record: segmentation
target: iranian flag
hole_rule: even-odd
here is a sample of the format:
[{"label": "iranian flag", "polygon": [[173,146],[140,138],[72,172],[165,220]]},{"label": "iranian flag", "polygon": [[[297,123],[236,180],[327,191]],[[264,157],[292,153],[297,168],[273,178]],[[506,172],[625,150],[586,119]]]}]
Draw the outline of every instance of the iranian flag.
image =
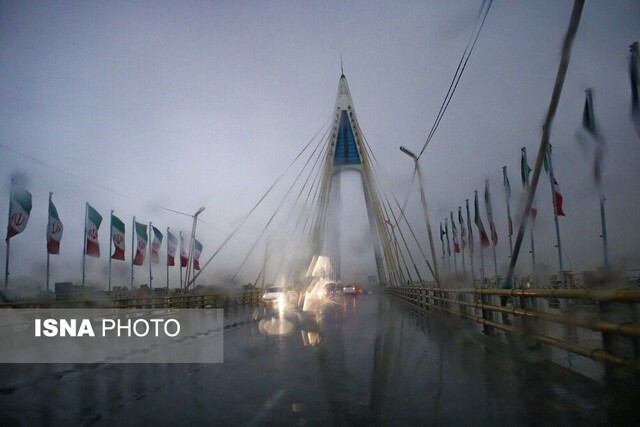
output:
[{"label": "iranian flag", "polygon": [[32,195],[26,190],[14,183],[12,183],[12,187],[10,203],[9,218],[8,225],[7,240],[16,235],[24,231],[28,222],[32,205]]},{"label": "iranian flag", "polygon": [[194,247],[195,251],[194,256],[194,269],[196,270],[200,270],[199,259],[200,256],[202,251],[203,246],[202,245],[198,240],[194,240]]},{"label": "iranian flag", "polygon": [[63,231],[63,226],[59,218],[57,210],[50,198],[49,203],[49,211],[47,233],[47,250],[49,254],[59,254],[59,249]]},{"label": "iranian flag", "polygon": [[143,265],[146,253],[147,243],[148,240],[147,235],[147,225],[135,222],[135,227],[137,242],[137,247],[135,255],[133,262],[134,265]]},{"label": "iranian flag", "polygon": [[442,223],[440,223],[440,238],[442,246],[442,256],[444,260],[445,255],[444,242],[443,235],[444,237],[445,233],[442,226]]},{"label": "iranian flag", "polygon": [[474,213],[474,221],[479,231],[481,242],[480,241],[481,248],[487,248],[490,244],[488,237],[485,230],[479,213],[479,209],[478,196],[477,191],[475,191],[474,208],[475,212]]},{"label": "iranian flag", "polygon": [[160,248],[163,238],[163,234],[154,226],[152,227],[153,233],[153,237],[151,247],[152,251],[151,256],[151,261],[156,264],[159,263],[159,254],[158,252]]},{"label": "iranian flag", "polygon": [[512,220],[509,207],[509,203],[511,196],[511,190],[509,178],[508,179],[506,166],[503,166],[503,183],[505,190],[505,194],[507,203],[508,211],[507,210],[508,218],[508,236],[513,236],[513,229]]},{"label": "iranian flag", "polygon": [[[528,190],[529,186],[528,183],[528,177],[531,171],[532,171],[527,162],[526,155],[526,147],[522,147],[521,152],[521,175],[523,188],[525,188]],[[531,208],[530,217],[535,221],[537,214],[537,209],[535,205],[535,200]]]},{"label": "iranian flag", "polygon": [[532,171],[527,162],[526,153],[526,147],[521,148],[521,174],[522,184],[524,188],[528,188],[528,178],[531,171]]},{"label": "iranian flag", "polygon": [[592,89],[590,88],[585,91],[585,103],[583,113],[583,119],[582,124],[584,129],[593,137],[594,145],[594,161],[593,172],[595,181],[597,185],[600,185],[602,174],[602,165],[604,154],[604,141],[599,132],[596,126],[594,111]]},{"label": "iranian flag", "polygon": [[111,234],[114,245],[114,252],[111,258],[118,260],[125,260],[125,225],[119,218],[112,214],[111,219]]},{"label": "iranian flag", "polygon": [[557,181],[554,176],[553,182],[553,186],[555,201],[556,212],[557,216],[565,216],[565,214],[562,207],[563,201],[563,199],[558,182]]},{"label": "iranian flag", "polygon": [[186,249],[182,232],[180,232],[180,266],[182,267],[186,267],[188,262],[188,254]]},{"label": "iranian flag", "polygon": [[461,248],[463,251],[466,247],[467,241],[466,234],[466,230],[461,210],[461,208],[459,205],[458,212],[458,219],[460,226],[460,232]]},{"label": "iranian flag", "polygon": [[458,241],[457,232],[457,228],[454,221],[453,214],[454,213],[450,212],[450,216],[452,227],[454,250],[455,253],[460,253],[460,246]]},{"label": "iranian flag", "polygon": [[448,231],[448,225],[447,218],[445,218],[445,236],[447,244],[447,254],[449,257],[451,256],[450,243]]},{"label": "iranian flag", "polygon": [[498,237],[493,218],[492,211],[491,195],[489,185],[489,180],[485,180],[485,202],[488,222],[490,227],[491,239],[494,245],[496,245],[498,241]]},{"label": "iranian flag", "polygon": [[175,266],[175,256],[178,244],[178,240],[173,234],[168,231],[167,242],[167,266]]},{"label": "iranian flag", "polygon": [[85,222],[86,249],[85,253],[92,257],[100,258],[100,248],[98,238],[98,231],[102,221],[102,216],[92,207],[87,202],[87,212]]}]

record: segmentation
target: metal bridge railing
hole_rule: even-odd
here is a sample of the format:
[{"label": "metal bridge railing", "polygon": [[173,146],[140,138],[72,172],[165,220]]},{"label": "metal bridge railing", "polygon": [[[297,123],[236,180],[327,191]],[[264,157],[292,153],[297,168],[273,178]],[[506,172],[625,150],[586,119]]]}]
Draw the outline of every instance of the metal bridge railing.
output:
[{"label": "metal bridge railing", "polygon": [[[541,343],[557,348],[603,363],[607,379],[614,379],[622,370],[640,376],[640,333],[639,314],[640,290],[538,289],[493,289],[487,288],[465,289],[448,289],[412,285],[404,287],[387,287],[387,292],[421,311],[442,311],[473,321],[482,326],[482,333],[496,337],[501,330],[506,336],[519,336],[536,344]],[[549,305],[549,300],[563,300],[564,309],[555,309]],[[594,304],[600,307],[598,311],[582,309]]]}]

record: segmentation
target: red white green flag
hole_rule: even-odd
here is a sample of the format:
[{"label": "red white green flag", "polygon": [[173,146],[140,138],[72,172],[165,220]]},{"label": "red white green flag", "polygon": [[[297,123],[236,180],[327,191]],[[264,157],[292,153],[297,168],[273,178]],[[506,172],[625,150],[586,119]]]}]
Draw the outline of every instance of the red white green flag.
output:
[{"label": "red white green flag", "polygon": [[447,254],[450,258],[451,254],[450,243],[448,231],[448,220],[449,219],[445,218],[445,235],[447,246]]},{"label": "red white green flag", "polygon": [[151,248],[152,250],[151,257],[151,261],[156,264],[159,263],[159,251],[163,238],[163,234],[154,226],[152,226],[153,234],[152,244]]},{"label": "red white green flag", "polygon": [[483,225],[479,212],[479,207],[478,196],[477,191],[475,191],[474,206],[474,221],[479,231],[481,242],[480,241],[481,248],[487,248],[490,244],[489,240]]},{"label": "red white green flag", "polygon": [[59,249],[63,231],[63,226],[59,218],[57,210],[55,206],[51,200],[49,200],[49,209],[47,233],[47,250],[49,254],[59,254]]},{"label": "red white green flag", "polygon": [[565,216],[562,205],[563,203],[563,199],[562,194],[561,194],[559,185],[556,179],[554,177],[553,182],[553,186],[555,201],[556,212],[557,216]]},{"label": "red white green flag", "polygon": [[181,267],[186,267],[188,262],[188,254],[186,249],[182,232],[180,232],[180,257]]},{"label": "red white green flag", "polygon": [[526,147],[521,148],[521,174],[522,184],[524,188],[528,188],[528,183],[527,185],[529,175],[531,171],[532,171],[527,162],[526,155]]},{"label": "red white green flag", "polygon": [[196,270],[200,270],[199,260],[202,250],[203,247],[201,243],[197,240],[195,240],[194,243],[194,247],[195,251],[194,256],[194,269]]},{"label": "red white green flag", "polygon": [[111,258],[118,260],[125,260],[125,225],[119,218],[112,214],[111,219],[111,225],[112,223],[111,232],[112,240],[114,244],[114,252]]},{"label": "red white green flag", "polygon": [[444,237],[445,233],[442,226],[442,223],[440,223],[440,238],[442,246],[442,256],[444,260],[445,255],[445,251],[443,235]]},{"label": "red white green flag", "polygon": [[460,253],[460,246],[458,241],[457,232],[457,228],[454,221],[453,212],[450,212],[450,218],[452,226],[452,237],[454,248],[454,252],[456,253]]},{"label": "red white green flag", "polygon": [[496,245],[498,241],[498,237],[493,218],[492,211],[491,195],[489,185],[489,181],[488,178],[485,182],[485,202],[488,222],[490,227],[491,239],[494,245]]},{"label": "red white green flag", "polygon": [[6,240],[24,231],[28,222],[30,216],[30,212],[32,208],[32,195],[26,190],[14,183],[12,183],[8,228]]},{"label": "red white green flag", "polygon": [[593,172],[595,181],[597,185],[600,185],[602,176],[602,166],[605,147],[604,141],[598,130],[595,119],[592,89],[590,88],[585,91],[585,103],[583,111],[583,119],[582,124],[584,129],[592,136],[594,144],[594,161]]},{"label": "red white green flag", "polygon": [[[507,175],[507,167],[503,165],[503,183],[505,190],[505,194],[508,208],[511,196],[511,190],[510,183],[509,179]],[[508,236],[513,236],[513,229],[512,220],[509,207],[507,212],[508,216]]]},{"label": "red white green flag", "polygon": [[135,222],[136,236],[137,240],[137,244],[136,253],[133,262],[134,265],[143,265],[146,253],[147,244],[148,240],[147,235],[147,225]]},{"label": "red white green flag", "polygon": [[461,209],[461,206],[459,206],[458,211],[458,219],[460,227],[460,232],[461,248],[463,251],[466,247],[467,242],[466,233],[465,223],[464,222]]},{"label": "red white green flag", "polygon": [[178,240],[172,233],[168,231],[167,242],[167,266],[175,266],[175,256],[178,244]]},{"label": "red white green flag", "polygon": [[85,254],[95,258],[100,257],[100,248],[98,238],[98,231],[102,221],[102,216],[92,207],[87,202],[87,212],[85,222],[86,250]]}]

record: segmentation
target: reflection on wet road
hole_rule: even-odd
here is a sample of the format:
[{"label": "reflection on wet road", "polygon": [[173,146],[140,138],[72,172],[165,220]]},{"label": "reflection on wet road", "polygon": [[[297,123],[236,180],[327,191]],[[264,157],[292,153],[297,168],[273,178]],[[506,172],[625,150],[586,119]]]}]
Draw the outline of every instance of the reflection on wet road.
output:
[{"label": "reflection on wet road", "polygon": [[224,343],[225,359],[223,364],[27,365],[0,365],[0,425],[147,425],[429,425],[596,425],[619,424],[638,414],[638,399],[634,393],[617,394],[592,381],[543,364],[517,362],[505,347],[488,340],[456,319],[433,316],[420,317],[406,310],[405,306],[383,295],[335,297],[316,312],[251,308],[231,310],[225,315]]}]

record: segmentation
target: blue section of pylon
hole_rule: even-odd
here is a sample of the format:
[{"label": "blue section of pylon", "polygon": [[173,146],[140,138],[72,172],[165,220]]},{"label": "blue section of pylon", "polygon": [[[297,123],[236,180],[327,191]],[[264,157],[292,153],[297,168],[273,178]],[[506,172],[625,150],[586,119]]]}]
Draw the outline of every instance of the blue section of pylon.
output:
[{"label": "blue section of pylon", "polygon": [[346,110],[342,110],[340,120],[336,148],[334,155],[334,165],[340,166],[341,165],[357,165],[362,163],[356,146],[355,140],[349,119]]}]

